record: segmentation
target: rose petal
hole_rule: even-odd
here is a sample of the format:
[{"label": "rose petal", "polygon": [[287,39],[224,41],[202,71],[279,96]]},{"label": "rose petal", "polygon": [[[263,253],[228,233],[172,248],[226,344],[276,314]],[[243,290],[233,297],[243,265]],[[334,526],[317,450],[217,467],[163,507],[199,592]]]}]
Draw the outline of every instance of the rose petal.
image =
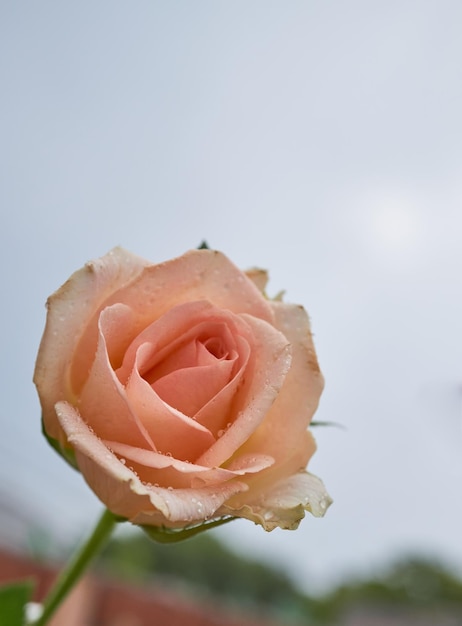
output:
[{"label": "rose petal", "polygon": [[246,485],[238,481],[229,481],[221,485],[196,489],[172,490],[147,486],[106,447],[102,441],[95,436],[83,421],[74,407],[63,401],[56,404],[57,418],[67,437],[68,443],[73,446],[79,467],[86,481],[94,492],[113,513],[129,519],[135,524],[164,525],[172,528],[185,526],[185,522],[192,523],[213,517],[225,501],[237,493],[247,489]]},{"label": "rose petal", "polygon": [[[151,357],[139,365],[142,367],[142,374],[149,378],[149,374],[153,369],[159,377],[170,371],[169,358],[171,354],[179,349],[181,345],[194,340],[199,332],[211,325],[226,324],[232,329],[232,334],[241,334],[246,331],[241,329],[243,324],[239,317],[234,315],[227,311],[219,310],[207,301],[201,301],[184,303],[174,307],[159,318],[146,326],[143,330],[136,335],[134,340],[127,349],[124,358],[123,363],[116,373],[124,385],[131,374],[138,349],[143,344],[152,344]],[[168,369],[162,370],[164,359],[167,363]]]},{"label": "rose petal", "polygon": [[245,272],[247,276],[256,286],[263,294],[269,279],[267,271],[259,268],[251,268]]},{"label": "rose petal", "polygon": [[234,365],[234,361],[219,361],[213,365],[185,368],[172,372],[153,383],[152,388],[164,401],[178,410],[192,417],[211,400],[229,383]]},{"label": "rose petal", "polygon": [[237,313],[247,313],[271,323],[274,319],[270,304],[262,296],[258,289],[251,280],[220,252],[208,250],[191,250],[180,257],[160,264],[147,266],[135,281],[120,290],[108,304],[118,301],[128,303],[137,317],[140,330],[147,327],[150,323],[180,304],[205,300],[213,303],[216,308]]},{"label": "rose petal", "polygon": [[[136,362],[134,369],[125,389],[128,402],[132,411],[137,417],[154,443],[155,449],[164,453],[169,453],[176,458],[186,461],[193,461],[214,443],[215,439],[208,429],[190,417],[185,415],[166,404],[139,374]],[[144,346],[140,346],[139,353],[141,359]],[[152,347],[146,346],[147,351]]]},{"label": "rose petal", "polygon": [[241,336],[236,336],[237,351],[239,355],[240,367],[230,382],[224,386],[219,392],[196,413],[195,418],[197,421],[207,427],[214,435],[217,438],[223,435],[231,422],[230,408],[232,407],[232,401],[241,385],[250,361],[251,350],[248,340]]},{"label": "rose petal", "polygon": [[238,481],[229,481],[219,486],[213,486],[194,489],[178,489],[168,490],[159,488],[150,490],[151,500],[155,506],[162,506],[163,517],[148,511],[142,511],[131,519],[132,524],[157,526],[161,524],[171,528],[181,528],[189,524],[193,524],[213,518],[223,517],[224,514],[219,513],[222,504],[235,494],[247,489],[246,484]]},{"label": "rose petal", "polygon": [[266,455],[258,455],[242,457],[235,460],[226,468],[210,468],[186,462],[154,452],[122,444],[118,442],[104,441],[105,445],[135,470],[139,477],[144,482],[164,487],[172,486],[176,488],[182,488],[215,485],[219,485],[238,476],[242,476],[259,472],[273,464],[274,460]]},{"label": "rose petal", "polygon": [[321,480],[312,474],[302,471],[274,484],[258,501],[246,504],[237,509],[225,504],[220,510],[221,514],[236,515],[249,519],[263,526],[265,530],[270,531],[277,527],[284,529],[296,529],[305,515],[305,510],[317,517],[323,516],[332,502]]},{"label": "rose petal", "polygon": [[70,366],[75,355],[79,355],[78,371],[86,374],[90,366],[96,344],[96,323],[88,334],[87,341],[77,349],[80,340],[96,311],[109,295],[139,276],[147,262],[140,258],[120,248],[115,248],[104,257],[86,264],[85,267],[74,273],[66,283],[48,299],[47,305],[48,311],[46,325],[36,363],[34,378],[41,400],[45,427],[49,436],[62,440],[62,431],[57,420],[54,405],[59,400],[73,398],[70,382]]},{"label": "rose petal", "polygon": [[[249,363],[245,376],[245,381],[239,392],[233,411],[237,416],[226,431],[196,462],[201,465],[214,466],[222,465],[237,449],[245,443],[254,431],[265,418],[278,395],[290,366],[291,360],[290,352],[291,348],[284,336],[267,323],[257,318],[245,315],[243,318],[250,328],[253,341],[252,363]],[[266,451],[260,448],[259,452]]]},{"label": "rose petal", "polygon": [[111,328],[116,329],[115,318],[120,322],[122,316],[127,315],[127,308],[123,305],[115,305],[102,312],[100,319],[96,353],[86,382],[81,392],[79,400],[79,409],[88,424],[100,438],[118,440],[134,446],[152,448],[153,444],[148,434],[136,414],[132,411],[127,399],[125,390],[117,378],[113,370],[109,359],[105,337],[105,333],[110,343],[112,337]]},{"label": "rose petal", "polygon": [[[244,444],[243,451],[250,453],[263,451],[276,459],[276,463],[284,462],[303,441],[306,446],[307,440],[301,437],[307,428],[318,405],[324,382],[316,357],[308,317],[303,307],[279,302],[271,302],[275,317],[275,324],[292,345],[292,363],[279,394],[269,410],[265,419]],[[312,438],[308,444],[307,461],[315,451],[315,444]]]}]

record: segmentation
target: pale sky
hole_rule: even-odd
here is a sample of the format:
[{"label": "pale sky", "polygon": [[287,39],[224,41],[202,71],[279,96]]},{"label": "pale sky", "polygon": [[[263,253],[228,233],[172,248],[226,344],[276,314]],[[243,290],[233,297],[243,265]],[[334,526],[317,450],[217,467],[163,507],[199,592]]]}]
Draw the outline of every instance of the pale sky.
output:
[{"label": "pale sky", "polygon": [[316,430],[319,448],[309,468],[323,479],[335,502],[323,520],[306,517],[299,530],[268,533],[246,521],[234,522],[217,533],[235,547],[276,562],[294,574],[308,591],[372,570],[408,554],[434,555],[462,570],[462,298],[460,269],[462,265],[462,4],[458,1],[324,2],[251,0],[83,2],[25,2],[0,5],[0,105],[2,320],[0,477],[0,502],[14,501],[25,515],[34,514],[54,535],[75,538],[90,528],[101,507],[80,476],[65,465],[41,438],[38,400],[30,378],[45,319],[44,301],[74,270],[118,244],[153,261],[166,260],[206,240],[243,268],[257,265],[271,271],[270,294],[286,289],[285,300],[303,304],[310,314],[326,386],[317,419],[335,421],[346,428]]}]

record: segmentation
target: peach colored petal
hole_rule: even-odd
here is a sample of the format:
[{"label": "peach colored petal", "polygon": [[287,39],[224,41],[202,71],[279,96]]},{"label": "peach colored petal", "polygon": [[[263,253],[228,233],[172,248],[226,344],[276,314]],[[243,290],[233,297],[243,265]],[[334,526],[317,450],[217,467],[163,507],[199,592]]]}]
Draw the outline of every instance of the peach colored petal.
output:
[{"label": "peach colored petal", "polygon": [[[301,435],[307,428],[318,405],[324,382],[316,357],[308,317],[303,307],[279,302],[271,302],[275,317],[275,325],[287,338],[292,347],[292,364],[278,396],[269,411],[264,421],[243,446],[243,450],[249,453],[263,451],[276,459],[276,463],[282,462],[300,445]],[[309,448],[308,459],[316,449],[312,436],[307,444]]]},{"label": "peach colored petal", "polygon": [[[138,359],[138,372],[156,387],[155,377],[172,370],[171,354],[179,352],[184,343],[190,344],[198,334],[218,325],[226,327],[226,332],[221,329],[220,334],[233,360],[233,378],[229,383],[225,384],[218,390],[216,384],[213,397],[210,388],[207,393],[208,398],[201,397],[192,409],[205,400],[209,400],[198,411],[194,417],[216,435],[224,429],[231,419],[229,415],[231,402],[236,392],[248,363],[253,339],[249,325],[239,317],[227,311],[220,311],[208,302],[201,301],[180,305],[175,307],[139,334],[127,350],[123,362],[117,374],[122,383],[127,383],[135,367],[135,359]],[[165,397],[160,393],[164,400],[183,410],[189,398],[181,398],[182,394],[187,395],[191,388],[188,384],[177,389],[177,397],[173,399],[170,393]],[[152,347],[144,349],[142,359],[137,349],[144,343]],[[198,389],[197,394],[202,394],[202,389]],[[194,413],[194,409],[187,414]]]},{"label": "peach colored petal", "polygon": [[249,519],[262,526],[265,530],[270,531],[277,527],[284,529],[296,529],[305,515],[305,510],[317,517],[323,516],[332,502],[321,480],[317,477],[305,471],[301,471],[272,485],[257,501],[247,503],[236,509],[226,504],[220,510],[221,514],[235,515]]},{"label": "peach colored petal", "polygon": [[161,368],[161,363],[168,360],[171,353],[179,349],[181,345],[193,340],[199,331],[217,323],[226,324],[232,329],[232,340],[234,334],[241,334],[245,332],[242,321],[236,316],[227,311],[220,310],[207,301],[201,301],[184,303],[174,307],[158,319],[144,327],[135,337],[133,341],[127,348],[122,365],[117,371],[118,378],[125,384],[132,372],[136,355],[140,345],[149,343],[153,346],[150,358],[141,364],[142,375],[149,378],[149,372],[155,368],[159,377],[165,373]]},{"label": "peach colored petal", "polygon": [[114,295],[115,301],[128,303],[136,314],[140,331],[148,325],[179,304],[205,300],[213,303],[215,307],[235,313],[247,313],[271,323],[273,319],[271,307],[251,280],[220,252],[208,250],[191,250],[180,257],[160,264],[147,266],[137,279]]},{"label": "peach colored petal", "polygon": [[130,520],[133,524],[157,526],[161,524],[171,528],[182,528],[188,525],[193,525],[208,519],[224,517],[224,515],[218,512],[224,502],[237,493],[247,490],[245,483],[238,481],[229,481],[218,486],[212,486],[193,489],[177,489],[169,490],[157,488],[151,492],[151,499],[156,505],[162,503],[164,519],[162,519],[148,511],[142,511]]},{"label": "peach colored petal", "polygon": [[[257,501],[264,496],[273,485],[288,477],[297,473],[305,468],[314,448],[314,443],[310,431],[305,431],[300,434],[299,440],[292,450],[288,451],[283,459],[279,458],[278,462],[273,463],[258,474],[250,475],[246,476],[246,482],[249,486],[249,491],[245,494],[234,498],[231,504],[234,508],[239,508],[245,504]],[[253,456],[245,451],[244,445],[239,451],[239,455],[248,456]],[[229,463],[224,464],[228,467]]]},{"label": "peach colored petal", "polygon": [[238,390],[242,384],[250,359],[251,352],[249,342],[246,338],[240,336],[236,336],[237,351],[239,355],[240,367],[230,382],[224,386],[219,392],[196,413],[195,418],[197,421],[207,427],[213,434],[217,438],[223,435],[231,421],[235,419],[230,412],[233,398],[237,395]]},{"label": "peach colored petal", "polygon": [[[238,357],[235,338],[229,327],[229,314],[225,314],[221,320],[217,317],[222,313],[209,307],[205,309],[206,319],[199,319],[196,323],[191,319],[188,305],[180,305],[173,310],[184,310],[190,321],[190,328],[169,345],[165,346],[162,356],[155,355],[154,359],[146,369],[145,378],[152,383],[180,369],[211,365],[219,361],[225,361],[234,360]],[[155,328],[156,324],[151,325]]]},{"label": "peach colored petal", "polygon": [[167,404],[192,417],[221,391],[231,381],[234,362],[235,361],[219,361],[212,365],[184,368],[173,372],[157,380],[152,386],[154,390]]},{"label": "peach colored petal", "polygon": [[268,455],[262,454],[256,455],[240,455],[233,459],[227,464],[226,469],[239,475],[258,473],[274,464],[274,459]]},{"label": "peach colored petal", "polygon": [[172,490],[147,486],[138,478],[136,474],[123,464],[85,424],[76,410],[65,401],[56,404],[57,417],[67,437],[68,443],[73,446],[79,467],[85,479],[93,491],[112,512],[128,519],[136,524],[163,525],[170,527],[182,527],[187,523],[192,523],[213,517],[218,509],[233,495],[248,488],[245,484],[237,481],[228,481],[222,485],[197,489]]},{"label": "peach colored petal", "polygon": [[251,280],[262,293],[264,293],[267,284],[269,279],[267,271],[259,268],[251,268],[245,272],[246,276]]},{"label": "peach colored petal", "polygon": [[118,460],[84,422],[76,409],[66,402],[58,402],[56,406],[57,418],[66,435],[68,443],[74,448],[79,468],[90,487],[109,509],[116,514],[129,518],[136,514],[139,510],[150,507],[150,500],[147,491],[143,491],[136,475]]},{"label": "peach colored petal", "polygon": [[[128,466],[133,468],[143,482],[150,483],[157,486],[181,488],[215,485],[219,487],[221,483],[228,481],[239,476],[258,473],[272,465],[273,459],[265,455],[258,455],[244,457],[237,459],[227,468],[210,468],[181,461],[172,457],[122,444],[118,442],[104,441],[103,443],[122,460]],[[165,472],[166,468],[171,471]]]},{"label": "peach colored petal", "polygon": [[[209,430],[190,417],[185,415],[166,404],[140,375],[136,363],[125,389],[128,402],[132,412],[136,415],[153,442],[156,450],[164,453],[168,453],[179,459],[193,461],[209,447],[214,443],[215,439]],[[151,345],[140,346],[138,353],[142,360],[142,349],[151,350]]]},{"label": "peach colored petal", "polygon": [[[283,384],[291,363],[291,347],[284,335],[262,320],[244,314],[242,317],[252,330],[253,342],[252,363],[248,366],[244,383],[239,391],[233,410],[236,416],[234,420],[223,434],[196,462],[203,465],[218,466],[222,464],[232,456],[236,450],[246,442],[250,436],[265,418],[268,412],[275,401]],[[266,450],[258,450],[266,454]]]},{"label": "peach colored petal", "polygon": [[[48,311],[46,325],[40,346],[36,363],[34,378],[42,405],[44,423],[48,434],[57,439],[62,440],[62,430],[57,420],[54,405],[59,399],[73,400],[69,377],[71,364],[76,354],[80,353],[85,362],[81,364],[83,373],[89,370],[97,339],[76,350],[80,340],[95,313],[107,297],[115,290],[124,286],[140,274],[146,264],[144,260],[120,248],[116,248],[100,259],[87,263],[85,267],[74,273],[66,283],[48,299],[47,305]],[[96,323],[90,335],[94,338],[96,333]]]},{"label": "peach colored petal", "polygon": [[108,355],[105,337],[105,332],[111,342],[111,328],[116,329],[117,325],[113,324],[115,317],[119,320],[127,311],[123,305],[115,305],[112,307],[104,310],[100,316],[99,333],[97,340],[96,354],[85,384],[79,398],[78,407],[86,422],[100,438],[121,441],[130,445],[141,447],[152,447],[152,443],[137,416],[132,410],[127,400],[125,389],[120,383],[113,370]]}]

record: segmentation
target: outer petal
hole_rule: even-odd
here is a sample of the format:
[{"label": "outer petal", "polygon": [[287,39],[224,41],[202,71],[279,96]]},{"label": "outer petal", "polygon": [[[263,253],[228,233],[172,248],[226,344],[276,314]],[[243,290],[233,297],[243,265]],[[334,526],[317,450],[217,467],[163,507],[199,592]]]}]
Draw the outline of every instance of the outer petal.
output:
[{"label": "outer petal", "polygon": [[187,524],[202,521],[217,515],[217,510],[233,495],[248,488],[244,483],[237,481],[229,481],[219,486],[205,487],[198,489],[170,489],[152,487],[143,483],[134,472],[126,466],[92,433],[72,406],[64,402],[56,404],[56,410],[59,421],[67,436],[68,441],[74,448],[79,467],[85,479],[93,491],[112,512],[128,519],[134,523],[154,526],[163,525],[170,527],[183,527]]},{"label": "outer petal", "polygon": [[265,530],[270,531],[277,527],[284,529],[296,529],[307,510],[317,517],[323,516],[332,502],[321,480],[317,477],[305,471],[302,471],[276,483],[256,501],[236,509],[225,504],[220,511],[223,515],[235,515],[249,519],[263,526]]},{"label": "outer petal", "polygon": [[265,299],[252,281],[220,252],[208,250],[191,250],[180,257],[160,264],[147,266],[137,279],[116,294],[115,301],[128,303],[138,317],[140,330],[179,304],[204,300],[211,302],[215,307],[237,313],[247,313],[271,323],[273,322],[273,313],[269,302]]},{"label": "outer petal", "polygon": [[324,380],[317,361],[310,328],[309,319],[303,307],[279,302],[271,302],[275,317],[275,325],[290,342],[292,349],[292,363],[281,390],[263,422],[243,446],[244,451],[249,453],[261,451],[274,457],[277,463],[284,462],[302,444],[307,447],[307,461],[315,450],[314,439],[307,440],[301,436],[307,428],[318,405],[324,384]]},{"label": "outer petal", "polygon": [[[62,432],[56,417],[54,405],[59,400],[73,400],[69,379],[71,363],[82,335],[95,313],[104,301],[115,291],[126,285],[141,273],[147,262],[140,258],[120,248],[116,248],[100,259],[87,263],[85,267],[74,273],[64,285],[48,299],[47,306],[48,310],[46,326],[39,349],[34,376],[34,381],[37,387],[42,406],[44,422],[47,433],[53,438],[62,439]],[[88,371],[96,346],[96,327],[87,339],[91,340],[80,353],[85,362],[81,364],[84,372]]]},{"label": "outer petal", "polygon": [[242,457],[226,469],[219,467],[211,468],[182,461],[166,455],[144,449],[134,447],[116,442],[104,441],[105,445],[121,459],[129,468],[134,470],[143,482],[156,486],[180,488],[195,488],[216,485],[219,489],[221,484],[239,476],[257,473],[273,464],[273,459],[264,455],[257,455],[250,457]]},{"label": "outer petal", "polygon": [[267,271],[259,268],[251,268],[245,272],[247,276],[256,286],[263,294],[269,279]]},{"label": "outer petal", "polygon": [[[281,390],[266,418],[256,431],[242,447],[241,451],[251,454],[263,451],[275,458],[275,465],[247,481],[250,488],[246,494],[238,495],[229,503],[229,507],[239,511],[238,515],[252,519],[269,530],[277,526],[284,528],[295,528],[304,515],[304,510],[311,510],[317,515],[330,504],[330,499],[320,481],[303,471],[316,446],[310,431],[306,430],[317,407],[324,382],[316,358],[307,314],[302,307],[278,302],[272,302],[276,325],[292,344],[292,365]],[[296,504],[281,497],[281,492],[287,487],[287,493],[299,499]],[[280,503],[277,507],[276,500]]]}]

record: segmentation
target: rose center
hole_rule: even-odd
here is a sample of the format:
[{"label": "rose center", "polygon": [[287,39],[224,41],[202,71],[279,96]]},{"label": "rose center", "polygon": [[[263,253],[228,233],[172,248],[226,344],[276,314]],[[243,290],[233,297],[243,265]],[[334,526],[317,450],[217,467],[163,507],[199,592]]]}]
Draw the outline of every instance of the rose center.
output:
[{"label": "rose center", "polygon": [[207,339],[203,343],[204,347],[207,349],[209,353],[219,360],[228,358],[229,352],[221,339],[222,338],[215,337]]},{"label": "rose center", "polygon": [[235,339],[226,324],[214,322],[200,325],[187,337],[171,346],[170,351],[158,356],[158,361],[147,370],[139,372],[163,401],[191,417],[198,416],[198,412],[222,391],[234,377],[239,367],[239,356]]}]

